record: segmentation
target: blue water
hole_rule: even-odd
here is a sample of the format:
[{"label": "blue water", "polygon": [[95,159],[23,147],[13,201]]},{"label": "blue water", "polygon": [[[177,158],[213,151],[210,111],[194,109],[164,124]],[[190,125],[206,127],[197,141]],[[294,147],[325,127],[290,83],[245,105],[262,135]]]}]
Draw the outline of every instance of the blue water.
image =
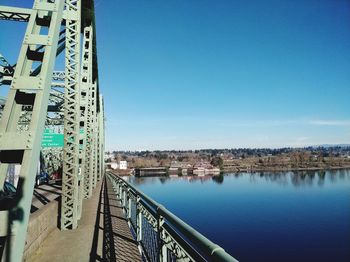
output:
[{"label": "blue water", "polygon": [[298,173],[291,172],[285,173],[256,173],[226,174],[214,180],[210,177],[138,178],[129,178],[131,182],[139,189],[150,196],[211,240],[221,246],[229,253],[240,261],[345,261],[350,262],[350,170]]}]

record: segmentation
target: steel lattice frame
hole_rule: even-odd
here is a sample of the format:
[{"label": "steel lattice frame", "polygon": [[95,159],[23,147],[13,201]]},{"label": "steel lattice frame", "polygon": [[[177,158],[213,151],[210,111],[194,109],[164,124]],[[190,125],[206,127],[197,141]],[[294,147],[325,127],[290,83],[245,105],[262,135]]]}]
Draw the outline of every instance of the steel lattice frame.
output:
[{"label": "steel lattice frame", "polygon": [[[0,133],[1,137],[0,144],[0,187],[2,188],[4,183],[9,163],[17,163],[21,164],[21,168],[17,188],[17,197],[15,202],[8,210],[0,211],[0,235],[4,235],[4,225],[12,229],[5,234],[9,240],[5,244],[14,251],[2,256],[5,261],[5,257],[10,261],[21,261],[24,247],[32,197],[35,177],[40,151],[42,135],[45,123],[50,92],[51,78],[55,60],[60,28],[63,12],[63,1],[52,2],[35,0],[31,11],[24,39],[22,45],[13,79],[0,124]],[[28,107],[22,105],[29,105],[32,109],[27,131],[19,132],[17,127],[19,119],[22,113]],[[40,19],[46,16],[50,16],[49,23],[44,25],[48,27],[48,34],[41,34],[41,26]],[[40,73],[35,76],[31,76],[33,62],[37,62],[41,63]],[[40,45],[44,46],[44,50],[41,52],[34,51]],[[6,253],[11,249],[6,249]]]},{"label": "steel lattice frame", "polygon": [[98,158],[97,154],[98,152],[98,127],[97,106],[98,101],[97,94],[97,86],[95,81],[92,86],[92,101],[91,106],[92,104],[91,116],[92,120],[91,123],[93,128],[91,134],[92,134],[91,138],[92,138],[91,142],[92,146],[91,163],[92,161],[91,171],[90,175],[92,176],[92,188],[96,188],[98,168],[97,170]]},{"label": "steel lattice frame", "polygon": [[81,71],[81,78],[80,101],[80,108],[81,112],[80,119],[80,142],[79,155],[80,171],[82,175],[81,177],[79,189],[79,210],[78,208],[79,217],[81,216],[81,212],[82,200],[86,195],[86,188],[92,185],[86,185],[89,181],[89,173],[85,171],[86,169],[86,140],[87,118],[87,109],[89,101],[89,96],[90,88],[88,87],[92,85],[92,43],[93,45],[92,38],[93,37],[92,30],[92,26],[84,27],[83,40],[82,64]]},{"label": "steel lattice frame", "polygon": [[98,180],[101,180],[103,175],[104,167],[104,121],[104,104],[102,95],[99,96],[100,111],[98,114],[98,126],[99,124],[98,133],[98,145],[99,143],[98,154],[99,158],[98,163]]},{"label": "steel lattice frame", "polygon": [[31,9],[21,8],[9,7],[3,6],[0,11],[0,20],[7,20],[24,22],[28,22],[31,13]]},{"label": "steel lattice frame", "polygon": [[66,0],[66,55],[65,59],[66,67],[65,98],[64,111],[64,139],[63,162],[62,187],[61,229],[73,229],[77,227],[78,219],[78,210],[79,196],[78,192],[79,170],[79,126],[80,116],[79,112],[80,84],[80,52],[81,8],[81,0]]},{"label": "steel lattice frame", "polygon": [[90,85],[89,84],[88,101],[87,111],[86,124],[86,156],[85,177],[86,177],[84,186],[84,190],[85,198],[89,198],[92,194],[94,175],[94,153],[93,151],[94,147],[93,143],[94,143],[93,139],[94,135],[94,114],[96,106],[94,102],[94,96],[96,96],[95,91],[95,85],[94,83]]},{"label": "steel lattice frame", "polygon": [[[54,169],[63,161],[63,176],[61,218],[61,229],[73,229],[77,227],[82,208],[82,197],[89,198],[93,189],[104,174],[104,120],[103,97],[99,95],[96,46],[93,1],[71,0],[35,0],[33,9],[17,8],[0,6],[0,20],[28,22],[27,30],[18,61],[16,65],[10,66],[1,55],[2,69],[0,75],[7,77],[0,79],[0,85],[11,85],[10,94],[7,99],[1,99],[0,108],[1,121],[0,126],[0,189],[2,189],[9,164],[14,163],[21,163],[20,181],[17,187],[19,201],[10,209],[6,212],[0,211],[0,236],[11,236],[11,232],[5,232],[8,225],[10,214],[18,214],[18,210],[23,211],[23,219],[12,221],[14,230],[14,236],[11,241],[14,247],[10,255],[10,261],[20,261],[22,256],[33,191],[34,180],[38,163],[44,126],[62,126],[64,122],[64,133],[65,139],[63,155],[60,160],[60,150],[41,149],[46,154]],[[55,56],[60,54],[66,46],[65,61],[65,72],[53,71]],[[82,30],[84,34],[84,43],[83,54],[87,50],[87,56],[81,57],[80,40]],[[41,26],[50,26],[47,36],[38,36]],[[41,61],[40,67],[32,68],[33,61]],[[61,30],[60,26],[65,26],[65,37]],[[82,57],[82,66],[80,69],[80,61]],[[85,84],[84,77],[88,77]]]}]

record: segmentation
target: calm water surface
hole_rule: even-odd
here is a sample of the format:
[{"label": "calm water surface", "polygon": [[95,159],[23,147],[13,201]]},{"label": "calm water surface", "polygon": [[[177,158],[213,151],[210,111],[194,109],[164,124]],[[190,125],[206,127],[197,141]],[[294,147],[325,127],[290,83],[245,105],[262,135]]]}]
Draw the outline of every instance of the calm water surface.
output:
[{"label": "calm water surface", "polygon": [[350,261],[350,170],[300,173],[289,172],[285,173],[254,173],[228,174],[215,178],[210,177],[130,178],[131,183],[199,231],[214,242],[220,245],[237,259],[243,261]]}]

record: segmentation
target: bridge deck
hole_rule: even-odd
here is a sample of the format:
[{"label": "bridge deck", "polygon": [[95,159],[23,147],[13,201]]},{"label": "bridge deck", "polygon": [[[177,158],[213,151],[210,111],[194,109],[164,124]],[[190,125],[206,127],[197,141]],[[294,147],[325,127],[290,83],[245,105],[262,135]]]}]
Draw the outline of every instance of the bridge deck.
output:
[{"label": "bridge deck", "polygon": [[117,198],[112,188],[111,182],[107,179],[106,187],[107,193],[104,199],[106,202],[104,213],[105,218],[104,220],[105,228],[109,228],[112,235],[109,242],[110,246],[104,245],[106,250],[105,254],[110,254],[111,261],[134,261],[132,262],[142,261],[137,245],[137,243],[134,239],[131,233],[126,219],[123,213],[123,210],[120,202]]},{"label": "bridge deck", "polygon": [[142,261],[137,245],[132,236],[122,210],[118,201],[108,180],[104,180],[104,182],[98,184],[92,197],[88,200],[84,200],[82,217],[76,230],[66,231],[54,230],[47,238],[44,243],[34,255],[27,260],[30,261],[50,261],[48,262],[62,261]]}]

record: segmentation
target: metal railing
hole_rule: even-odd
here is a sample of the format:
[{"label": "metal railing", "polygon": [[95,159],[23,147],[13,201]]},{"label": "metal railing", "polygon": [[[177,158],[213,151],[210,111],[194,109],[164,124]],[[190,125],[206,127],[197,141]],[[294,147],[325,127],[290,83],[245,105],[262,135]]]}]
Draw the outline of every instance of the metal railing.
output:
[{"label": "metal railing", "polygon": [[229,261],[236,262],[238,261],[224,251],[224,249],[209,240],[190,226],[159,204],[141,192],[117,175],[107,172],[107,177],[112,183],[115,192],[122,205],[131,230],[138,243],[140,251],[146,261],[154,262],[159,261],[163,262],[174,261]]}]

